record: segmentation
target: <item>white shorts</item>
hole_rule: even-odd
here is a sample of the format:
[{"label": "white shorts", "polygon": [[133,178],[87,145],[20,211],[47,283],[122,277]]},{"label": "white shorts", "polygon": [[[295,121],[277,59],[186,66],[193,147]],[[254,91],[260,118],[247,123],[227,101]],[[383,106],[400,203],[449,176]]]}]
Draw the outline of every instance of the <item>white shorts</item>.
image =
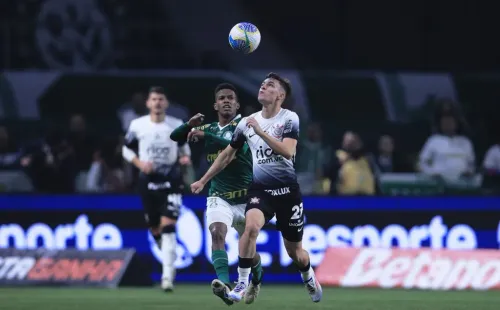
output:
[{"label": "white shorts", "polygon": [[246,204],[231,205],[227,202],[219,197],[207,197],[207,209],[206,213],[208,228],[212,223],[219,222],[223,223],[229,227],[233,227],[238,233],[241,236],[244,231],[245,227],[245,214]]}]

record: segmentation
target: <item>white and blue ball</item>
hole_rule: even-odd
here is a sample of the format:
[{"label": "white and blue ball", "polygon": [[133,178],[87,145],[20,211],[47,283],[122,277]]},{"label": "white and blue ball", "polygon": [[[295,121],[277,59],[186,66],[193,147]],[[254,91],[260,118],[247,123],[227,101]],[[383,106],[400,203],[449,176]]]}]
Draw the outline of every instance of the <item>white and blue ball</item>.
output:
[{"label": "white and blue ball", "polygon": [[229,43],[232,48],[237,51],[247,54],[254,52],[258,47],[260,43],[261,39],[261,35],[259,29],[254,25],[250,23],[246,22],[242,22],[235,25],[231,30],[229,36]]}]

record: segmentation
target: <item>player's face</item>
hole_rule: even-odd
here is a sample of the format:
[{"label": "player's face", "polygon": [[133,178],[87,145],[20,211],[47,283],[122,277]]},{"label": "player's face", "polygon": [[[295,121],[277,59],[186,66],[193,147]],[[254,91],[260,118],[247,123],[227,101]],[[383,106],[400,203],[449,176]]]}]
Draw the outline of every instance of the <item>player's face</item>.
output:
[{"label": "player's face", "polygon": [[258,100],[261,104],[265,105],[266,104],[270,104],[276,102],[279,98],[284,99],[285,94],[280,84],[276,79],[268,78],[263,81],[259,90],[258,96]]},{"label": "player's face", "polygon": [[233,90],[227,89],[222,89],[216,93],[216,101],[214,105],[214,109],[221,115],[225,117],[232,117],[236,115],[237,111],[240,107],[235,93]]},{"label": "player's face", "polygon": [[151,113],[158,114],[164,113],[168,106],[168,102],[165,95],[163,94],[156,93],[152,92],[154,93],[150,93],[147,102],[147,106]]}]

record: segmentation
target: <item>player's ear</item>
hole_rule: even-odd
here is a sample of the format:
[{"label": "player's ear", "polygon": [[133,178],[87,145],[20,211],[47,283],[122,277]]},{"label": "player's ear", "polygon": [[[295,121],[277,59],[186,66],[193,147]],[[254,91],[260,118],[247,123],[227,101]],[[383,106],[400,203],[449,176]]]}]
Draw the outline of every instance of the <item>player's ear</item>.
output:
[{"label": "player's ear", "polygon": [[217,103],[214,103],[214,110],[217,111],[218,111],[218,108]]},{"label": "player's ear", "polygon": [[280,92],[279,96],[281,100],[284,100],[286,96],[286,93],[284,91],[280,91]]},{"label": "player's ear", "polygon": [[236,102],[236,109],[239,110],[240,108],[240,103],[238,102]]}]

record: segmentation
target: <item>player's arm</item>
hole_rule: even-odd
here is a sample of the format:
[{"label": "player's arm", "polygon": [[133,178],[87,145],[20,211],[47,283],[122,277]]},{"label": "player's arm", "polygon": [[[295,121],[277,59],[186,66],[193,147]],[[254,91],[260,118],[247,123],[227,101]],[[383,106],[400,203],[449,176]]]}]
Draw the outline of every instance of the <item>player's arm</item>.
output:
[{"label": "player's arm", "polygon": [[124,143],[124,144],[122,148],[122,155],[125,160],[132,163],[138,168],[140,169],[140,162],[135,151],[133,151],[138,149],[138,142],[135,123],[136,122],[132,121],[127,132],[125,136]]},{"label": "player's arm", "polygon": [[138,149],[137,127],[136,122],[132,121],[126,134],[124,144],[122,148],[122,156],[126,161],[131,163],[140,170],[146,173],[148,173],[151,171],[152,167],[151,163],[147,163],[140,161],[135,151],[133,151]]},{"label": "player's arm", "polygon": [[206,184],[214,177],[227,167],[227,166],[234,158],[238,149],[234,148],[229,144],[218,156],[207,172],[205,174],[200,180],[203,184]]},{"label": "player's arm", "polygon": [[179,126],[173,130],[170,136],[170,139],[179,143],[183,143],[187,142],[187,137],[192,127],[186,122]]},{"label": "player's arm", "polygon": [[244,129],[244,125],[240,122],[237,127],[234,133],[231,141],[229,145],[219,154],[214,162],[209,169],[205,174],[199,181],[192,184],[191,188],[194,193],[198,193],[202,191],[203,187],[214,177],[219,173],[235,158],[237,151],[245,146],[246,137],[243,135]]},{"label": "player's arm", "polygon": [[[170,135],[170,139],[179,143],[182,144],[186,142],[188,137],[189,132],[194,128],[195,130],[199,130],[204,128],[205,126],[201,126],[201,125],[203,121],[204,117],[204,115],[200,113],[199,113],[194,116],[187,122],[182,124],[176,128],[174,130]],[[202,127],[198,127],[196,126],[200,126]]]},{"label": "player's arm", "polygon": [[[275,153],[280,155],[287,159],[292,159],[296,151],[297,142],[299,134],[299,119],[296,113],[292,113],[290,118],[285,122],[285,127],[283,133],[283,140],[279,141],[272,137],[261,129],[260,130],[260,126],[257,131],[254,130],[267,144]],[[258,126],[257,122],[253,120],[257,125]]]},{"label": "player's arm", "polygon": [[190,165],[191,163],[191,150],[188,143],[186,142],[182,143],[178,142],[178,155],[180,164],[184,166],[186,165]]}]

